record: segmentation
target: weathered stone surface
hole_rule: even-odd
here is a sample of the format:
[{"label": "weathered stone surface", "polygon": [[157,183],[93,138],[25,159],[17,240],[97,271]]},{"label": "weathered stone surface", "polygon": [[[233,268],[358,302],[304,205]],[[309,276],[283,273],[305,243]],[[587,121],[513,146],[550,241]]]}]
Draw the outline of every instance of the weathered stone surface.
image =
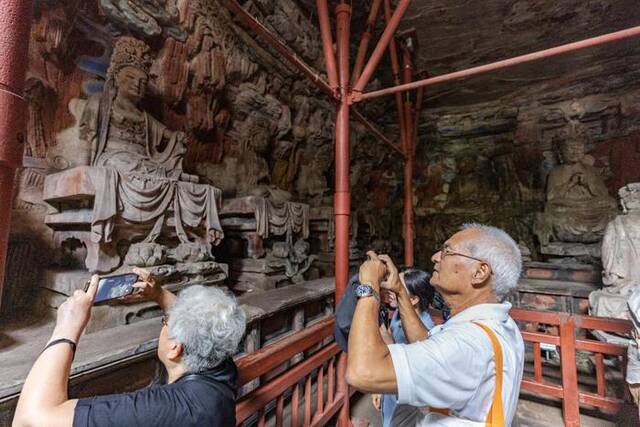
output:
[{"label": "weathered stone surface", "polygon": [[589,297],[591,315],[632,320],[627,302],[632,294],[638,291],[640,283],[640,267],[637,257],[640,247],[640,183],[631,183],[619,189],[620,200],[624,210],[624,214],[618,216],[608,224],[602,243],[602,263],[603,267],[602,280],[604,286],[602,290],[594,291]]}]

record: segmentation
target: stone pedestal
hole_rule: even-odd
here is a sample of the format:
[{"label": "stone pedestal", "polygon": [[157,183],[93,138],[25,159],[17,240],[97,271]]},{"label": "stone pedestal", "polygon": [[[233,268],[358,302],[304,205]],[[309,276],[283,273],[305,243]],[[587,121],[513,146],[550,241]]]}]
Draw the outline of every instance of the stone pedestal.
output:
[{"label": "stone pedestal", "polygon": [[309,254],[309,207],[305,204],[287,201],[278,202],[259,196],[246,196],[224,200],[220,213],[221,223],[225,231],[225,239],[216,253],[219,258],[228,262],[230,267],[230,278],[234,289],[241,291],[261,291],[299,282],[316,257]]},{"label": "stone pedestal", "polygon": [[582,243],[560,242],[550,242],[547,244],[541,246],[540,251],[543,255],[545,255],[549,262],[558,263],[575,263],[575,261],[579,261],[591,264],[598,261],[601,257],[601,243]]}]

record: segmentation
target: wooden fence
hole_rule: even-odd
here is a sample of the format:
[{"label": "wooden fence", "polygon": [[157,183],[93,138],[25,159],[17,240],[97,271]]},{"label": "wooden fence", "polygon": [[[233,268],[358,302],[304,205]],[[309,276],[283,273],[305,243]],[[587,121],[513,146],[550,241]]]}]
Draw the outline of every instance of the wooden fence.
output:
[{"label": "wooden fence", "polygon": [[[236,405],[237,426],[249,421],[256,421],[259,427],[264,426],[268,413],[275,414],[275,426],[279,427],[285,424],[292,426],[326,426],[343,408],[342,421],[348,418],[348,388],[338,373],[344,371],[345,356],[331,339],[335,319],[331,316],[291,335],[238,359],[240,385],[245,385],[268,374],[278,368],[285,370],[242,397]],[[569,427],[580,426],[580,405],[595,407],[611,413],[620,410],[623,402],[622,397],[607,394],[605,375],[605,357],[617,359],[623,371],[626,366],[626,348],[620,345],[605,343],[589,337],[588,331],[595,330],[617,333],[628,333],[631,328],[630,322],[619,320],[552,312],[512,309],[511,316],[522,325],[542,326],[539,331],[522,330],[523,339],[533,346],[533,376],[524,375],[520,390],[562,400],[564,423]],[[576,362],[576,351],[593,353],[595,362],[596,391],[592,392],[579,384]],[[542,343],[554,345],[560,356],[561,381],[555,383],[545,378],[543,372]],[[303,359],[296,363],[291,363],[297,359]]]}]

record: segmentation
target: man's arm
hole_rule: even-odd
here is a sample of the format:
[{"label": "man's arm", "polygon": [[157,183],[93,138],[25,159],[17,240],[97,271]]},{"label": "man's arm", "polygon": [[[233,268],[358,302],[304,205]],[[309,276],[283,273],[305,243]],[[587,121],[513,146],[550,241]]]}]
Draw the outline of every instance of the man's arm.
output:
[{"label": "man's arm", "polygon": [[409,295],[405,287],[401,285],[397,294],[398,307],[402,326],[408,343],[412,343],[423,340],[428,339],[428,330],[412,305]]},{"label": "man's arm", "polygon": [[[395,372],[388,348],[383,341],[378,328],[378,321],[379,301],[374,297],[366,297],[360,299],[357,303],[350,330],[348,345],[346,378],[348,383],[358,389],[369,392],[380,393],[397,393],[397,386]],[[360,282],[370,284],[379,295],[380,281],[385,273],[384,265],[373,252],[369,252],[370,260],[364,262],[360,269]]]},{"label": "man's arm", "polygon": [[389,273],[386,282],[382,284],[383,287],[395,293],[398,304],[402,326],[405,333],[408,343],[424,340],[428,337],[428,330],[417,313],[412,305],[408,292],[405,286],[401,281],[398,271],[391,258],[387,255],[379,255],[379,259],[384,262]]},{"label": "man's arm", "polygon": [[[13,422],[13,427],[34,427],[38,426],[55,427],[67,427],[72,425],[77,400],[68,400],[67,390],[69,374],[73,358],[73,350],[69,343],[63,342],[52,346],[43,351],[34,364],[25,381],[17,406]],[[57,317],[56,326],[49,342],[62,338],[70,340],[77,344],[80,337],[89,319],[92,304],[97,290],[98,276],[94,275],[86,293],[78,290],[59,307]]]}]

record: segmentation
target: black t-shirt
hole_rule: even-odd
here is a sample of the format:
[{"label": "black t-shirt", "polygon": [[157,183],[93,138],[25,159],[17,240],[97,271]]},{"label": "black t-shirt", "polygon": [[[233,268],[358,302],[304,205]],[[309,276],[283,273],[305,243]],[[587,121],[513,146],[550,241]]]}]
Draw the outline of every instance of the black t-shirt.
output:
[{"label": "black t-shirt", "polygon": [[152,386],[132,393],[109,395],[80,399],[75,409],[73,427],[139,427],[148,426],[171,427],[175,426],[186,427],[235,427],[235,397],[237,386],[237,370],[233,360],[229,358],[213,369],[199,373],[184,375],[172,384]]}]

